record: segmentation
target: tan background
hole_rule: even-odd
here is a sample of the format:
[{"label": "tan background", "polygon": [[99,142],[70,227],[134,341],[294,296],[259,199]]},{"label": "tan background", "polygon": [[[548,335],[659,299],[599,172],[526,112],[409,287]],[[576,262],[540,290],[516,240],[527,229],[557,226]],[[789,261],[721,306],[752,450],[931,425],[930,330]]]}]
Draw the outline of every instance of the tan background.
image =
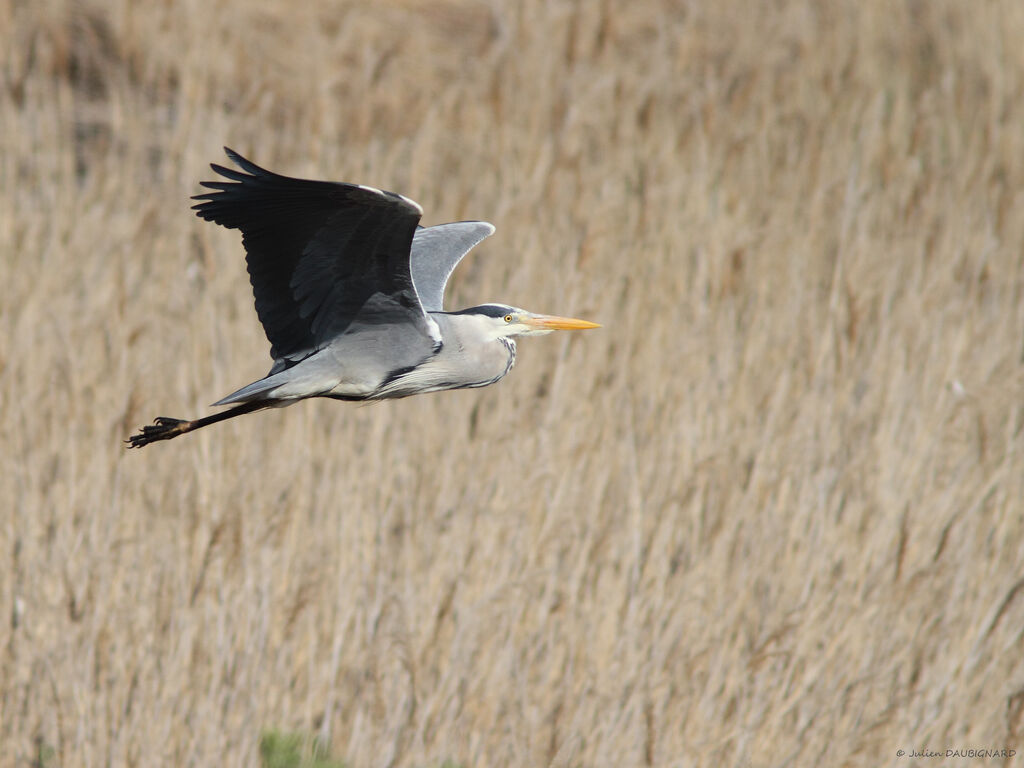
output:
[{"label": "tan background", "polygon": [[[897,749],[1016,748],[1024,722],[1024,195],[1024,3],[1006,2],[396,2],[2,2],[0,25],[0,766],[24,766],[52,749],[48,766],[254,766],[262,729],[319,732],[350,766],[658,766],[913,765]],[[119,441],[153,416],[203,416],[210,402],[267,372],[269,349],[254,314],[238,235],[196,220],[188,205],[225,143],[288,175],[356,181],[406,193],[426,208],[425,224],[483,217],[499,227],[454,276],[448,299],[454,307],[494,300],[602,321],[604,330],[522,340],[517,369],[496,387],[362,407],[326,401],[246,417],[136,453]]]}]

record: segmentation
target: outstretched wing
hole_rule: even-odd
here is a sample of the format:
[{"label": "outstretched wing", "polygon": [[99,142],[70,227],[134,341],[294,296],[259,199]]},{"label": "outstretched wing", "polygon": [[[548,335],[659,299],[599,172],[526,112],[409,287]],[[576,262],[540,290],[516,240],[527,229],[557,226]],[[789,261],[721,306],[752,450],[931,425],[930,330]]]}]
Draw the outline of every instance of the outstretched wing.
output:
[{"label": "outstretched wing", "polygon": [[242,171],[211,164],[213,170],[230,181],[201,182],[202,186],[216,191],[195,196],[197,216],[242,232],[257,314],[272,345],[271,356],[276,360],[299,360],[338,337],[357,319],[360,325],[400,324],[439,343],[437,324],[424,313],[410,272],[410,248],[423,209],[413,201],[397,194],[359,185],[295,179],[269,172],[225,147],[226,154]]},{"label": "outstretched wing", "polygon": [[425,311],[442,311],[445,286],[455,267],[472,248],[495,231],[495,227],[488,222],[469,221],[445,224],[426,228],[421,227],[416,230],[411,247],[411,273],[415,287]]}]

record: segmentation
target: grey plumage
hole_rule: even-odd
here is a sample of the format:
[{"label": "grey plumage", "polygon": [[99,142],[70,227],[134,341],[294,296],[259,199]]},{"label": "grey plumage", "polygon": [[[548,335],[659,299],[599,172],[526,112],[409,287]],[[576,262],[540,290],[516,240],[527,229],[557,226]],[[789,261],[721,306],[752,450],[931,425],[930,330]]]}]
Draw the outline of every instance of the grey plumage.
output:
[{"label": "grey plumage", "polygon": [[462,222],[420,228],[421,206],[403,196],[361,185],[296,179],[273,173],[226,149],[241,172],[214,164],[213,170],[228,181],[201,182],[210,191],[196,196],[198,217],[241,231],[257,314],[271,344],[272,366],[268,375],[217,401],[214,405],[238,404],[231,410],[193,421],[161,418],[127,440],[131,448],[167,439],[237,415],[317,396],[349,400],[388,399],[447,389],[486,386],[507,375],[516,358],[515,336],[598,326],[586,321],[530,313],[507,305],[490,304],[455,312],[443,311],[444,288],[454,268],[470,249],[495,231],[488,222]]},{"label": "grey plumage", "polygon": [[466,221],[439,225],[427,228],[418,227],[413,239],[410,257],[412,278],[421,302],[426,312],[443,311],[443,298],[445,287],[452,272],[465,255],[476,245],[495,231],[495,227],[488,222],[476,221]]}]

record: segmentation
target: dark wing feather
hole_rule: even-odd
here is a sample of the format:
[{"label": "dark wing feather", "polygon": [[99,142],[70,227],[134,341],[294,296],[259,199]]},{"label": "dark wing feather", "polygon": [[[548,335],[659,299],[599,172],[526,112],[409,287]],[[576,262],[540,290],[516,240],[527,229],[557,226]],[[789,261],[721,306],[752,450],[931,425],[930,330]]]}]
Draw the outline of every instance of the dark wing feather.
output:
[{"label": "dark wing feather", "polygon": [[202,186],[216,191],[195,196],[197,216],[242,232],[257,314],[271,343],[274,360],[302,358],[345,331],[357,318],[360,323],[405,323],[433,338],[435,334],[417,296],[410,272],[410,246],[422,211],[417,204],[402,196],[357,185],[296,179],[271,173],[226,148],[227,155],[242,171],[211,164],[213,170],[230,181],[201,182]]}]

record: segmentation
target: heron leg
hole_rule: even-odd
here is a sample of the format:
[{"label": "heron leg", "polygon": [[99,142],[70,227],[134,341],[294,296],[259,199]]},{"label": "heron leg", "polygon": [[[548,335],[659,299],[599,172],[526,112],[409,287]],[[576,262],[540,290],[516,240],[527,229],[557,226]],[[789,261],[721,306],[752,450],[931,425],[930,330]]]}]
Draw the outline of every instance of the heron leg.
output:
[{"label": "heron leg", "polygon": [[145,426],[138,432],[125,441],[128,448],[140,448],[157,441],[168,440],[191,431],[231,418],[239,416],[269,407],[275,404],[276,400],[264,400],[244,403],[226,411],[203,418],[192,420],[185,420],[167,417],[159,417],[155,419],[154,424]]}]

